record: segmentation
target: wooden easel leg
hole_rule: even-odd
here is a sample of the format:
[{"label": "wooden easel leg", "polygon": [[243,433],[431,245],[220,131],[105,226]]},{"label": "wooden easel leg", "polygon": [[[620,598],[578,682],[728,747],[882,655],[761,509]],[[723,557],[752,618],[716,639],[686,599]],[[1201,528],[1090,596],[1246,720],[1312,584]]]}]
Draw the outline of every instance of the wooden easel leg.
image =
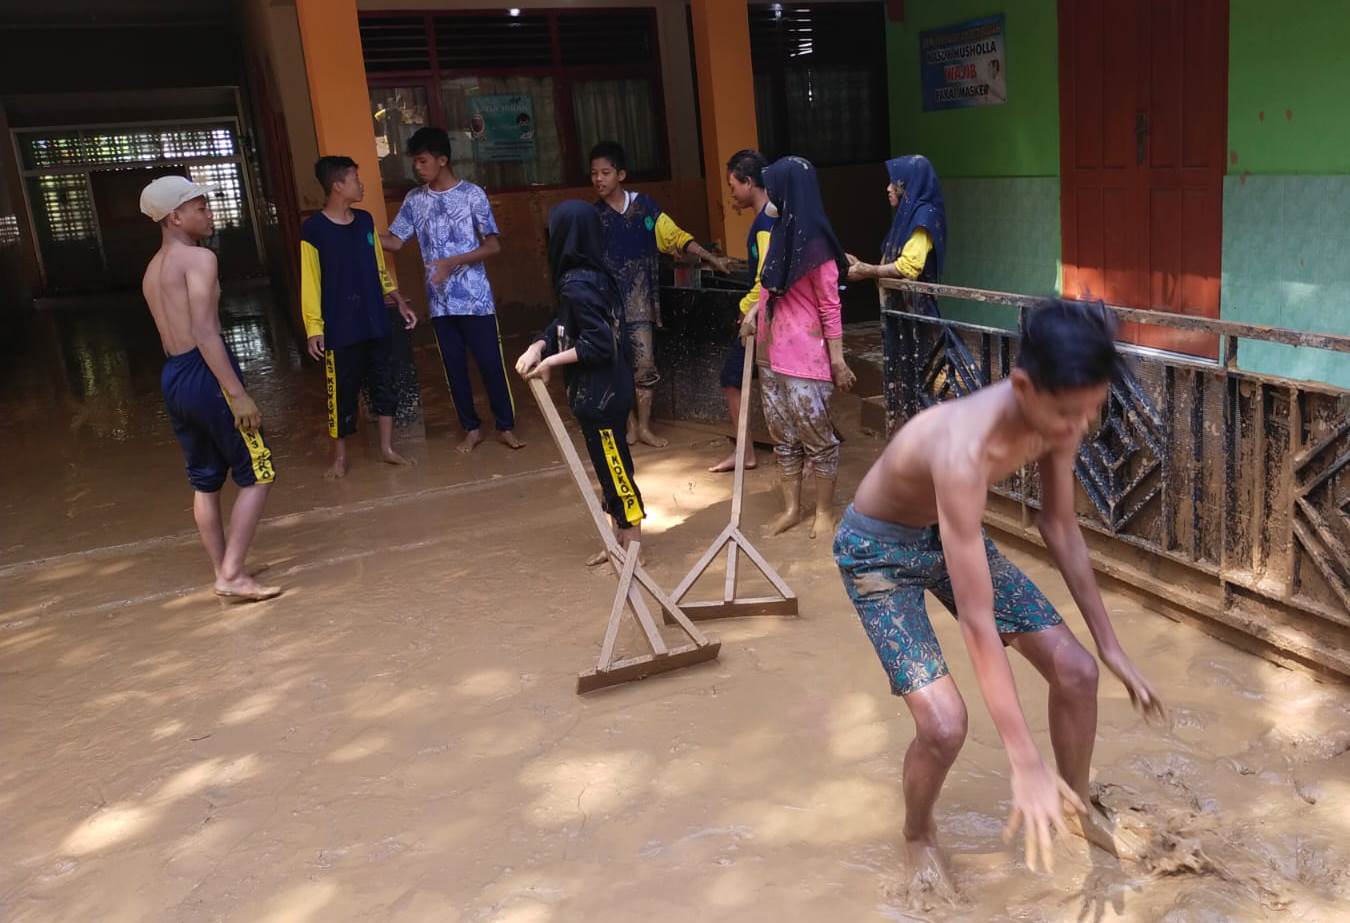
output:
[{"label": "wooden easel leg", "polygon": [[613,652],[621,619],[630,595],[637,557],[631,554],[624,562],[600,654],[597,663],[597,670],[604,671],[613,659]]},{"label": "wooden easel leg", "polygon": [[[611,560],[618,568],[618,584],[596,667],[578,675],[577,692],[583,693],[715,659],[720,651],[720,642],[702,634],[671,599],[665,595],[640,565],[640,542],[634,542],[626,549],[619,544],[595,495],[580,460],[543,382],[531,378],[530,386],[549,430],[574,480]],[[622,616],[626,608],[631,608],[650,650],[650,654],[614,661],[614,652]],[[691,643],[670,649],[664,640],[641,593],[646,588],[686,634]]]},{"label": "wooden easel leg", "polygon": [[[757,615],[797,615],[797,599],[785,581],[766,561],[739,529],[743,502],[745,459],[749,439],[748,430],[749,409],[755,346],[755,337],[746,338],[746,357],[742,372],[742,394],[737,425],[736,463],[730,522],[703,554],[671,595],[689,619],[698,620]],[[728,550],[722,600],[715,602],[684,602],[685,596],[706,571],[724,546]],[[775,597],[737,598],[738,564],[738,551],[743,551],[770,582],[779,595]]]}]

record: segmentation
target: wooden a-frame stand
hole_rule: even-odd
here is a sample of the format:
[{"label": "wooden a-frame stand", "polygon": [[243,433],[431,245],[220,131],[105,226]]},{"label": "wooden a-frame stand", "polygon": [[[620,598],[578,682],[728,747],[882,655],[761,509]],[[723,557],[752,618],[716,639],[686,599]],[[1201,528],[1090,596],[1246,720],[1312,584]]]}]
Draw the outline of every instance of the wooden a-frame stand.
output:
[{"label": "wooden a-frame stand", "polygon": [[[619,544],[590,484],[588,477],[544,383],[536,378],[529,381],[531,389],[560,452],[574,479],[619,578],[617,589],[596,667],[579,674],[576,691],[580,694],[715,659],[720,651],[720,641],[706,637],[660,588],[639,563],[640,542],[633,542],[626,550]],[[614,660],[614,650],[622,617],[626,609],[633,613],[651,653],[619,660]],[[678,624],[688,638],[690,643],[671,648],[667,646],[640,591],[646,589],[661,608],[668,624]]]},{"label": "wooden a-frame stand", "polygon": [[[735,467],[730,522],[670,595],[692,620],[706,620],[733,617],[767,615],[797,615],[799,601],[785,581],[754,547],[740,529],[747,446],[749,442],[749,411],[756,338],[752,336],[745,339],[745,359],[742,372],[740,404],[737,425]],[[726,571],[722,601],[683,602],[684,598],[725,546],[727,550]],[[737,598],[737,549],[744,553],[777,591],[778,596]]]}]

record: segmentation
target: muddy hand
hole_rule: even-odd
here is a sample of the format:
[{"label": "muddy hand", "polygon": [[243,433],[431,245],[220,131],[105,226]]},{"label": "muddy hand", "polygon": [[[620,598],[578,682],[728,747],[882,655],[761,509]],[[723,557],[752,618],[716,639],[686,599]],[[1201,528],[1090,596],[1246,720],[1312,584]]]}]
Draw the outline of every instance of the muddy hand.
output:
[{"label": "muddy hand", "polygon": [[752,308],[745,316],[741,322],[739,329],[739,333],[742,339],[752,337],[756,334],[757,314],[757,308]]},{"label": "muddy hand", "polygon": [[243,432],[255,432],[261,426],[261,413],[255,401],[244,391],[237,397],[232,399],[228,402],[233,415],[236,428]]},{"label": "muddy hand", "polygon": [[410,330],[414,329],[417,323],[417,317],[410,304],[399,292],[391,292],[386,300],[396,306],[403,321],[405,330]]},{"label": "muddy hand", "polygon": [[541,360],[540,352],[537,348],[531,347],[524,352],[518,359],[515,365],[515,371],[523,377],[528,377],[529,373]]},{"label": "muddy hand", "polygon": [[1149,684],[1122,650],[1102,654],[1102,659],[1105,664],[1126,688],[1134,708],[1141,713],[1149,724],[1165,724],[1168,720],[1165,706]]},{"label": "muddy hand", "polygon": [[1081,813],[1087,811],[1081,799],[1064,780],[1041,764],[1035,770],[1013,770],[1013,808],[1003,834],[1004,842],[1010,844],[1019,827],[1024,827],[1024,843],[1026,862],[1031,871],[1054,871],[1052,827],[1065,836],[1070,832],[1064,820],[1063,806],[1067,805]]},{"label": "muddy hand", "polygon": [[549,362],[546,361],[538,363],[524,375],[525,380],[537,379],[545,383],[549,383],[551,366]]},{"label": "muddy hand", "polygon": [[847,392],[850,391],[856,382],[856,376],[846,364],[841,362],[832,365],[832,373],[835,385],[843,391]]}]

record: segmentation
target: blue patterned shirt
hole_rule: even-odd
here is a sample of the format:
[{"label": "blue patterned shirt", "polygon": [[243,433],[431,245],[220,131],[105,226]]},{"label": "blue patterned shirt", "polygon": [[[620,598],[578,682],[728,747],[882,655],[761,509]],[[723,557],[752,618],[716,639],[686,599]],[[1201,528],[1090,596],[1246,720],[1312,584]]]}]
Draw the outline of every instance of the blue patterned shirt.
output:
[{"label": "blue patterned shirt", "polygon": [[405,241],[416,235],[427,276],[427,293],[431,316],[466,315],[482,316],[494,314],[493,294],[483,264],[478,262],[456,268],[439,287],[430,282],[433,261],[469,252],[479,247],[483,238],[500,234],[486,193],[478,185],[462,180],[449,190],[436,191],[424,185],[409,192],[390,227],[390,233]]}]

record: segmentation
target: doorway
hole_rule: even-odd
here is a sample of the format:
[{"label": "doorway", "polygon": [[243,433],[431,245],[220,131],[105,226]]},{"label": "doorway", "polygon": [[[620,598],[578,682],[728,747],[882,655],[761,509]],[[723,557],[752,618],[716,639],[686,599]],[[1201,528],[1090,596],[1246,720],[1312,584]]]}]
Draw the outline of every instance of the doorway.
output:
[{"label": "doorway", "polygon": [[23,174],[26,203],[38,246],[43,292],[50,295],[137,287],[144,267],[159,246],[159,230],[139,212],[139,191],[156,177],[174,173],[217,188],[211,202],[217,231],[206,243],[218,254],[222,280],[262,275],[263,269],[254,208],[235,121],[220,119],[166,124],[96,125],[14,129],[14,143]]},{"label": "doorway", "polygon": [[[1061,160],[1064,293],[1069,296],[1211,318],[1219,317],[1227,88],[1228,0],[1059,0]],[[1138,345],[1216,358],[1218,343],[1213,335],[1127,323],[1120,339]]]}]

